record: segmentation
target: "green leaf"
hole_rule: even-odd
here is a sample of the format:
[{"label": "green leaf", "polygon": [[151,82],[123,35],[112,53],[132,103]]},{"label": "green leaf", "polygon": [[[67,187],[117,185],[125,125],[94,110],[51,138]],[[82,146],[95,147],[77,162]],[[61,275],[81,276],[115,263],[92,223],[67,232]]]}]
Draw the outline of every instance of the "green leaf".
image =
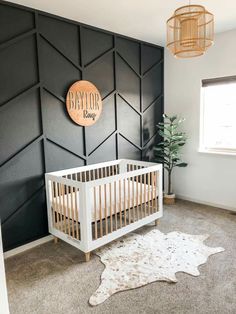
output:
[{"label": "green leaf", "polygon": [[159,134],[164,138],[165,137],[165,133],[161,130],[159,130]]},{"label": "green leaf", "polygon": [[164,119],[168,118],[169,117],[165,114],[162,115]]},{"label": "green leaf", "polygon": [[157,126],[159,125],[163,126],[170,125],[170,123],[168,122],[159,122]]},{"label": "green leaf", "polygon": [[180,163],[175,165],[178,167],[186,167],[188,164],[184,162]]},{"label": "green leaf", "polygon": [[175,116],[170,117],[170,121],[173,122],[174,122],[177,118],[176,114]]}]

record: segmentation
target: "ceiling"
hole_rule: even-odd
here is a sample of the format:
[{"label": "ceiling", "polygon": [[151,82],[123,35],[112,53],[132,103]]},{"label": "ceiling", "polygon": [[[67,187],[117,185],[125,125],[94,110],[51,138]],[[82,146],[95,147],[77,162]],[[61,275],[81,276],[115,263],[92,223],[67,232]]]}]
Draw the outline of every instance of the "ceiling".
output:
[{"label": "ceiling", "polygon": [[[161,45],[165,45],[166,21],[177,7],[188,4],[188,0],[98,0],[16,0],[11,2],[16,3],[44,11],[70,19],[132,37],[157,44]],[[215,28],[216,32],[220,32],[236,28],[236,0],[196,0],[191,3],[204,5],[209,11],[215,15]]]}]

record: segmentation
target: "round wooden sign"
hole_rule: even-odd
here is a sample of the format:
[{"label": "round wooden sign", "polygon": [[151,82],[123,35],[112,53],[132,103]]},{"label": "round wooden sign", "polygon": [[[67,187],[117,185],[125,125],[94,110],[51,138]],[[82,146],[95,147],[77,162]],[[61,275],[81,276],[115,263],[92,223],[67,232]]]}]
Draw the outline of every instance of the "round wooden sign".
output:
[{"label": "round wooden sign", "polygon": [[70,87],[66,97],[66,105],[68,113],[72,120],[76,123],[82,126],[90,126],[94,124],[99,119],[102,109],[102,103],[101,96],[98,90],[95,85],[88,81],[82,80],[76,82]]}]

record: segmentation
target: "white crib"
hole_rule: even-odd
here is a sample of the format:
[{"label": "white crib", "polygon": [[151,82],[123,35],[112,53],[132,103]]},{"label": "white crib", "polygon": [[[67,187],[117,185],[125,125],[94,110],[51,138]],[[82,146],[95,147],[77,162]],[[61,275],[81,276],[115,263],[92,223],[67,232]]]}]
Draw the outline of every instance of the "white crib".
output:
[{"label": "white crib", "polygon": [[124,235],[140,227],[153,221],[157,222],[163,213],[162,196],[162,165],[149,162],[122,159],[87,166],[70,169],[45,174],[46,182],[47,208],[48,214],[49,232],[55,236],[55,239],[59,238],[81,250],[85,253],[86,261],[90,260],[90,252],[95,249]]}]

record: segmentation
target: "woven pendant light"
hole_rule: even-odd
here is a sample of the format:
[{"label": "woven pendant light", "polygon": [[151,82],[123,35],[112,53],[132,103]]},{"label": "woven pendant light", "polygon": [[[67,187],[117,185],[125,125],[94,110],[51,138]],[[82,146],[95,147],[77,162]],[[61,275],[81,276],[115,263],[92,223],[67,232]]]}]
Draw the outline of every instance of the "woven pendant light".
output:
[{"label": "woven pendant light", "polygon": [[171,18],[167,20],[167,48],[173,53],[175,57],[180,58],[189,58],[198,56],[203,55],[208,48],[213,44],[214,34],[214,18],[213,14],[209,13],[203,6],[199,5],[193,5],[189,4],[189,5],[181,7],[175,10],[174,14]]}]

